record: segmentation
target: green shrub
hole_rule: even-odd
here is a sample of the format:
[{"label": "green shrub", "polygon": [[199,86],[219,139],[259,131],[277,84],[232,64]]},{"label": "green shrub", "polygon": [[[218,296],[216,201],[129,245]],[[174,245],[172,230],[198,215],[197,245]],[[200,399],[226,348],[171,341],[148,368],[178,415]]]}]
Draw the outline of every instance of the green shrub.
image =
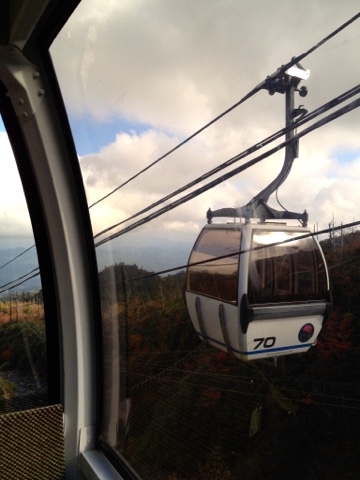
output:
[{"label": "green shrub", "polygon": [[7,380],[0,377],[0,400],[3,400],[11,398],[15,396],[16,394],[16,385],[12,382]]},{"label": "green shrub", "polygon": [[18,370],[25,374],[30,374],[38,376],[40,378],[44,376],[46,371],[46,344],[45,325],[43,320],[36,320],[30,321],[20,320],[13,322],[9,322],[0,326],[0,370],[9,369]]}]

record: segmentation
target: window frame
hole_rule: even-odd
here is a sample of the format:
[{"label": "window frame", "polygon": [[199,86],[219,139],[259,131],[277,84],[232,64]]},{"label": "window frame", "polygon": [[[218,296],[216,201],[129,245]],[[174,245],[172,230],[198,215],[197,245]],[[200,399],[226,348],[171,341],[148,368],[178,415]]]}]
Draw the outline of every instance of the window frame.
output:
[{"label": "window frame", "polygon": [[[77,156],[61,94],[48,50],[51,42],[79,2],[75,0],[67,3],[66,7],[58,0],[44,0],[34,21],[33,29],[28,36],[22,38],[19,31],[11,40],[12,47],[0,46],[0,75],[2,99],[1,111],[22,179],[37,244],[47,318],[52,318],[47,340],[50,357],[51,396],[54,403],[60,401],[64,408],[66,478],[124,478],[114,469],[106,456],[97,449],[100,429],[99,414],[101,399],[101,345],[98,341],[100,325],[100,307],[96,260],[93,237],[84,188]],[[39,96],[39,84],[45,93]],[[24,99],[24,104],[20,106],[19,97]]]},{"label": "window frame", "polygon": [[52,344],[52,348],[46,348],[47,373],[51,371],[51,375],[47,374],[48,404],[54,404],[59,403],[61,398],[60,385],[60,332],[58,322],[46,322],[47,318],[57,319],[59,316],[54,267],[51,257],[51,249],[46,229],[46,222],[40,198],[30,160],[16,117],[9,98],[6,94],[5,85],[0,80],[0,111],[12,149],[18,169],[23,188],[33,230],[37,253],[41,282],[41,286],[43,293],[46,337],[46,345]]}]

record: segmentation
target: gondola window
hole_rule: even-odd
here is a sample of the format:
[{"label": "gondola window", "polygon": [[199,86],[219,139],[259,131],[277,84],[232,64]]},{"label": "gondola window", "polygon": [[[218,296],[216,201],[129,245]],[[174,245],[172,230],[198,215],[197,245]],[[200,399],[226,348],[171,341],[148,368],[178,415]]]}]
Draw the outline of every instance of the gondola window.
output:
[{"label": "gondola window", "polygon": [[[253,235],[252,248],[250,259],[248,291],[250,304],[257,304],[279,302],[288,302],[306,300],[320,300],[326,298],[326,268],[313,238],[309,238],[298,241],[295,238],[300,233],[277,232],[277,239],[267,232],[255,231]],[[271,245],[281,238],[287,242]],[[289,241],[293,237],[294,241]]]},{"label": "gondola window", "polygon": [[187,289],[192,292],[199,293],[237,304],[237,285],[239,265],[239,256],[241,236],[240,230],[224,230],[204,230],[197,242],[189,261],[190,265],[188,270]]}]

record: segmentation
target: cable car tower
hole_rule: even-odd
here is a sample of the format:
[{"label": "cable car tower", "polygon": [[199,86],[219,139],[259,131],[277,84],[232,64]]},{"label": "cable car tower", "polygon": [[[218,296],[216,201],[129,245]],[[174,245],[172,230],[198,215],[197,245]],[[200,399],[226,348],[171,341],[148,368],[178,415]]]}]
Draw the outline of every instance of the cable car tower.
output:
[{"label": "cable car tower", "polygon": [[252,218],[260,218],[261,221],[272,219],[296,219],[300,221],[305,228],[307,226],[308,216],[306,209],[302,214],[288,211],[287,210],[279,211],[272,208],[267,204],[269,198],[280,186],[286,179],[291,170],[294,159],[298,157],[299,145],[298,139],[292,139],[297,131],[293,126],[297,119],[305,115],[308,112],[301,106],[295,109],[294,104],[295,91],[299,93],[300,97],[305,97],[309,91],[306,86],[299,87],[301,80],[307,80],[310,75],[310,71],[305,69],[298,63],[290,68],[284,73],[280,68],[278,75],[274,75],[270,76],[265,80],[263,88],[267,89],[270,95],[280,93],[285,95],[286,140],[288,142],[285,148],[285,159],[282,169],[278,175],[270,184],[254,197],[245,206],[234,208],[224,208],[213,211],[209,208],[207,215],[207,220],[210,224],[213,217],[237,217],[244,218],[249,221]]}]

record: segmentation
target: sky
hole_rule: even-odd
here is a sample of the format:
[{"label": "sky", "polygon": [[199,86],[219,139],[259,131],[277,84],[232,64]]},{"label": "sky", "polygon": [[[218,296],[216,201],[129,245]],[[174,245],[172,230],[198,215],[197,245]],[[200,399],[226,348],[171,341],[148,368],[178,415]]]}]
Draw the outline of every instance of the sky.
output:
[{"label": "sky", "polygon": [[[234,104],[279,67],[310,48],[357,13],[359,9],[358,0],[336,0],[274,1],[270,4],[264,0],[171,0],[83,0],[50,49],[68,113],[83,174],[89,205],[111,191]],[[263,90],[184,146],[104,201],[90,209],[94,234],[126,218],[199,176],[283,127],[285,120],[285,100],[282,94],[271,96]],[[338,225],[360,219],[357,207],[360,202],[360,110],[358,109],[300,139],[300,153],[287,180],[278,192],[279,200],[289,210],[309,213],[309,227],[326,228],[333,218]],[[194,240],[204,223],[207,209],[242,206],[274,179],[282,167],[284,152],[282,151],[258,165],[136,230],[125,238],[133,243],[166,238],[170,241]],[[360,20],[358,20],[300,63],[311,72],[310,79],[301,83],[309,89],[306,98],[296,96],[295,103],[311,111],[359,83],[360,69],[358,54],[360,43]],[[14,216],[14,233],[22,222]],[[268,204],[278,209],[273,195]],[[4,159],[6,149],[1,142],[1,152]],[[5,229],[0,223],[0,235]]]},{"label": "sky", "polygon": [[13,245],[12,241],[14,237],[18,238],[17,246],[30,246],[32,239],[32,230],[30,220],[23,190],[18,171],[4,127],[0,116],[0,140],[1,166],[3,174],[3,179],[2,186],[0,190],[0,246],[8,247]]}]

